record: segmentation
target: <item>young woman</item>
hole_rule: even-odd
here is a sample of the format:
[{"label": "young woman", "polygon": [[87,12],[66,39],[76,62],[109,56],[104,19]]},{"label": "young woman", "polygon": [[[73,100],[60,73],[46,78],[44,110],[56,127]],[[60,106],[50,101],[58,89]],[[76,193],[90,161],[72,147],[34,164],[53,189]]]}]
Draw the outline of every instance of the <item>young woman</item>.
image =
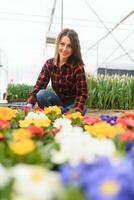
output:
[{"label": "young woman", "polygon": [[[32,91],[30,96],[27,101],[27,107],[33,107],[37,103],[39,107],[44,108],[45,106],[56,105],[61,106],[63,113],[68,111],[71,107],[77,111],[79,111],[84,115],[86,111],[87,86],[86,82],[86,78],[84,69],[84,65],[81,54],[80,44],[79,40],[78,35],[74,30],[65,28],[61,31],[58,36],[56,41],[55,52],[54,58],[52,58],[46,61],[40,73],[36,83]],[[46,88],[50,80],[51,80],[52,87],[54,92],[49,92]]]}]

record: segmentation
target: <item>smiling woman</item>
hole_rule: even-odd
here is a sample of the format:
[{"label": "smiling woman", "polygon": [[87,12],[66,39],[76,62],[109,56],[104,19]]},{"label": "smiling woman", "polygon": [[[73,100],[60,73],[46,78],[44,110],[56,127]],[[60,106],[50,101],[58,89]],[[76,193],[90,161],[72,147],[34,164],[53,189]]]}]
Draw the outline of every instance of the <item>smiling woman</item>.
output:
[{"label": "smiling woman", "polygon": [[[21,83],[34,84],[37,78],[39,72],[44,60],[53,57],[53,45],[51,44],[44,45],[49,21],[50,18],[54,0],[19,0],[21,1],[13,0],[0,0],[0,46],[6,53],[8,58],[9,76],[9,80],[13,79],[15,83]],[[64,0],[63,27],[68,27],[77,31],[81,42],[81,49],[84,56],[85,70],[91,73],[96,73],[98,66],[104,63],[103,67],[116,66],[124,68],[126,67],[133,66],[132,62],[118,44],[111,36],[111,34],[105,38],[104,37],[109,31],[105,29],[104,25],[110,30],[134,8],[134,0],[114,0],[110,1],[104,0],[99,1],[97,0],[91,1],[77,0],[77,4],[71,0],[66,1]],[[133,59],[132,51],[133,49],[133,42],[134,38],[133,29],[133,14],[125,22],[121,24],[113,33],[116,38],[123,46]],[[50,32],[57,34],[61,28],[61,1],[57,1],[57,2]],[[91,9],[92,8],[94,10],[104,24],[99,21]],[[100,43],[96,42],[103,38],[104,38]],[[108,56],[110,58],[105,61],[105,60]],[[113,61],[111,61],[116,58],[120,58]],[[81,11],[84,11],[81,16]],[[89,9],[88,3],[90,7]]]},{"label": "smiling woman", "polygon": [[[78,35],[73,29],[66,28],[61,31],[58,36],[56,41],[55,52],[54,57],[46,61],[40,73],[36,83],[27,102],[28,102],[27,106],[33,107],[37,101],[39,107],[43,108],[46,106],[52,106],[56,105],[61,106],[63,114],[69,110],[73,109],[80,112],[84,115],[86,111],[87,86],[83,60],[81,54],[81,50]],[[51,78],[52,87],[54,92],[47,91],[46,88],[48,84]]]},{"label": "smiling woman", "polygon": [[72,47],[70,39],[66,36],[65,36],[63,37],[62,37],[58,47],[59,61],[60,61],[59,66],[60,68],[66,61],[67,63],[68,56],[69,58],[72,54]]}]

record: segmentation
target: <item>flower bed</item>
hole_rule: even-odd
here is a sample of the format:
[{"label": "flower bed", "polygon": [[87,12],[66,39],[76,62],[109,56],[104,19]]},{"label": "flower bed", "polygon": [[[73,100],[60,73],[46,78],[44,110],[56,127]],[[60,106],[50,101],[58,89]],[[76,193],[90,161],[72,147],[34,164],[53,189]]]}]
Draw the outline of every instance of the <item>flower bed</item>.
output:
[{"label": "flower bed", "polygon": [[124,113],[121,117],[105,115],[101,115],[96,119],[87,114],[83,118],[79,112],[72,112],[62,115],[60,108],[56,106],[51,106],[42,110],[38,108],[32,109],[13,109],[6,107],[0,107],[0,193],[0,199],[22,200],[81,200],[129,200],[133,199],[134,191],[134,155],[133,151],[134,143],[134,113]]}]

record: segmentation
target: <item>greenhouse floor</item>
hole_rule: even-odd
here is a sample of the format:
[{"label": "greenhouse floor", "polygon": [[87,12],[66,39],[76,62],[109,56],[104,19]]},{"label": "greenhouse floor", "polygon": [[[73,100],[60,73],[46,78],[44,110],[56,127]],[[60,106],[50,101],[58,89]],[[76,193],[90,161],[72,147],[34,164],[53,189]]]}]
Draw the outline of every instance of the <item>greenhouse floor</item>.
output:
[{"label": "greenhouse floor", "polygon": [[94,109],[89,109],[87,113],[92,116],[92,117],[97,118],[102,114],[106,115],[115,116],[113,115],[120,117],[122,114],[127,112],[128,113],[132,112],[133,114],[134,112],[134,110],[120,110],[116,109],[110,110],[106,110],[102,109],[104,110]]},{"label": "greenhouse floor", "polygon": [[15,108],[21,108],[27,103],[25,102],[11,102],[7,103],[0,103],[0,106],[8,107]]}]

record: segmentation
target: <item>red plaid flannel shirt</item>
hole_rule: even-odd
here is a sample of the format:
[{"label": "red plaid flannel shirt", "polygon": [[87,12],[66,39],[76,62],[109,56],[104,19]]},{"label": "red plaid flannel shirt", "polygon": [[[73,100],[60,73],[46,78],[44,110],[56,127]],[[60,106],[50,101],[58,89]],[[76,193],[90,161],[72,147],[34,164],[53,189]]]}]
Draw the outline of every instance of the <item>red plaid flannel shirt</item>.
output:
[{"label": "red plaid flannel shirt", "polygon": [[75,65],[68,63],[65,64],[60,68],[53,64],[53,59],[48,59],[50,60],[47,60],[42,69],[40,73],[36,83],[27,102],[33,105],[35,105],[36,101],[36,94],[40,89],[44,89],[46,88],[48,84],[50,79],[51,79],[52,88],[59,97],[63,103],[70,99],[75,99],[74,109],[78,111],[82,112],[87,96],[87,86],[85,73],[83,65]]}]

